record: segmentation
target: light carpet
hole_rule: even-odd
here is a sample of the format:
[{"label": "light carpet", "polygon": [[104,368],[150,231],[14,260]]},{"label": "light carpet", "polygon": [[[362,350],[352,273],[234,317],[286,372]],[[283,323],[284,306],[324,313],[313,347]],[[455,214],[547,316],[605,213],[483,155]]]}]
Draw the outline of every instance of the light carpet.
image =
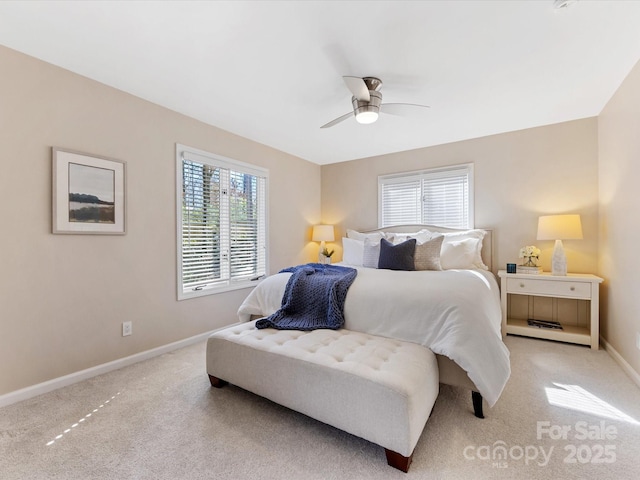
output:
[{"label": "light carpet", "polygon": [[42,479],[325,479],[561,479],[637,479],[640,468],[640,391],[605,351],[592,351],[584,347],[510,336],[505,341],[511,352],[512,376],[500,400],[492,410],[485,407],[486,420],[474,418],[469,392],[443,385],[433,411],[415,451],[413,463],[406,474],[387,466],[383,448],[340,431],[230,385],[222,389],[211,388],[205,370],[205,343],[201,343],[0,409],[0,476],[3,480]]}]

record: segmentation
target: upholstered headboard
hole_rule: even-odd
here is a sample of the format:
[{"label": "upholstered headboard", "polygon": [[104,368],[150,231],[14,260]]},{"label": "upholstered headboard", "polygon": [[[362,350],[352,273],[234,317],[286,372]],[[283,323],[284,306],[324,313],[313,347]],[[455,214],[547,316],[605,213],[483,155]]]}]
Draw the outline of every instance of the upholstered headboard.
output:
[{"label": "upholstered headboard", "polygon": [[[364,231],[362,233],[370,233],[380,231],[402,233],[409,233],[416,232],[422,229],[427,229],[434,232],[439,232],[443,233],[464,231],[469,229],[456,229],[429,225],[413,224],[411,225],[400,225],[390,226]],[[493,230],[483,229],[487,232],[483,240],[481,255],[484,263],[488,266],[490,271],[493,271]]]}]

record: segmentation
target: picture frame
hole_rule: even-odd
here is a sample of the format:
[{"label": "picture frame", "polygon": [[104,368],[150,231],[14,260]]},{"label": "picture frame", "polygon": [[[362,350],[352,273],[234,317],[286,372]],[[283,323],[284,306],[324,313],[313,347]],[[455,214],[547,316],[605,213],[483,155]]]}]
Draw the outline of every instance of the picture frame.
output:
[{"label": "picture frame", "polygon": [[121,161],[54,147],[52,151],[52,234],[87,234],[122,235],[126,233],[125,185],[126,163]]}]

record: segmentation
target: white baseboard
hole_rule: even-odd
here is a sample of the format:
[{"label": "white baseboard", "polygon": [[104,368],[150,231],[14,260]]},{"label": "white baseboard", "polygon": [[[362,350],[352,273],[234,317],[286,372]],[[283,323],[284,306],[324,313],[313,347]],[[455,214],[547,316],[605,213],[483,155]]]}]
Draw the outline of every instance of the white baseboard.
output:
[{"label": "white baseboard", "polygon": [[631,378],[635,382],[638,387],[640,387],[640,374],[634,370],[634,369],[603,337],[600,337],[601,344],[603,345],[605,349],[610,355],[622,368]]},{"label": "white baseboard", "polygon": [[[42,383],[11,392],[0,396],[0,407],[7,406],[78,382],[146,360],[196,343],[204,340],[220,328],[212,331],[204,333],[159,347],[106,363],[47,381]],[[229,325],[221,328],[227,328]]]}]

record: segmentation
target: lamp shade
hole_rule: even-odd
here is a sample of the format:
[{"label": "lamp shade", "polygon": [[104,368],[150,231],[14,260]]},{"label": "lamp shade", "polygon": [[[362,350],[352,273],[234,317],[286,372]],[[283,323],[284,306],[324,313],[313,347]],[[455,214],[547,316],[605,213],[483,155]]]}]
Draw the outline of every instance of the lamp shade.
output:
[{"label": "lamp shade", "polygon": [[334,229],[333,225],[315,225],[313,228],[312,241],[329,241],[331,242],[335,240],[334,233]]},{"label": "lamp shade", "polygon": [[580,215],[576,214],[571,214],[567,215],[558,215],[540,216],[538,221],[537,240],[570,240],[583,238]]}]

